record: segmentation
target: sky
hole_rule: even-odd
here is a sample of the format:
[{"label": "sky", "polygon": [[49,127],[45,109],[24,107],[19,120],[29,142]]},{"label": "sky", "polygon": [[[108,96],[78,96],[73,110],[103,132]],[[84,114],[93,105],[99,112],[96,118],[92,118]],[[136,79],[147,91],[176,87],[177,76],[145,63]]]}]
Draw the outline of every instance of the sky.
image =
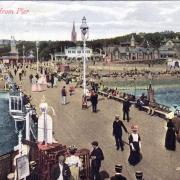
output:
[{"label": "sky", "polygon": [[87,20],[87,24],[89,27],[89,40],[96,39],[116,37],[131,33],[148,32],[159,32],[167,30],[171,30],[176,32],[180,32],[180,23],[179,19],[180,15],[180,1],[128,1],[56,1],[0,1],[0,39],[9,39],[13,35],[16,40],[71,40],[71,34],[73,21],[75,21],[75,25],[77,34],[77,39],[81,40],[80,26],[82,21],[83,16],[85,16]]}]

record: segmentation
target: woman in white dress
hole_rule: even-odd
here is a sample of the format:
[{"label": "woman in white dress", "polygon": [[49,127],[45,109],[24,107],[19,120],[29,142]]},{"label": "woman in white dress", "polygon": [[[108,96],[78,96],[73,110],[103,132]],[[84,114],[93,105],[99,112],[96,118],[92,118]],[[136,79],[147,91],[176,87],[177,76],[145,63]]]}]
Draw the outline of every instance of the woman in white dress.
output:
[{"label": "woman in white dress", "polygon": [[81,166],[82,168],[82,163],[78,155],[77,157],[75,154],[77,150],[78,149],[74,147],[70,147],[69,150],[70,156],[67,157],[65,163],[68,164],[69,168],[70,166],[71,176],[71,180],[77,180],[81,179],[79,177],[79,173]]}]

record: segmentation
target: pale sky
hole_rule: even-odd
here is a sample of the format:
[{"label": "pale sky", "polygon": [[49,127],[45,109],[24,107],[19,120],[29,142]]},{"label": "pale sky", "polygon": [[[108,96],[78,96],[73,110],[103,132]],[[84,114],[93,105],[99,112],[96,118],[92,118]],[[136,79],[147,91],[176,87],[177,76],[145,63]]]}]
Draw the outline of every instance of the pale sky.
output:
[{"label": "pale sky", "polygon": [[[85,16],[87,20],[87,24],[89,27],[89,39],[112,38],[110,37],[121,36],[129,33],[150,32],[158,32],[166,30],[171,30],[176,32],[180,32],[180,2],[176,1],[138,1],[89,1],[26,1],[0,1],[0,39],[10,39],[11,35],[15,36],[15,40],[71,40],[72,24],[74,20],[78,39],[81,40],[81,35],[80,31],[81,19]],[[29,11],[22,15],[22,11],[17,13],[18,8]],[[5,13],[9,10],[8,14]]]}]

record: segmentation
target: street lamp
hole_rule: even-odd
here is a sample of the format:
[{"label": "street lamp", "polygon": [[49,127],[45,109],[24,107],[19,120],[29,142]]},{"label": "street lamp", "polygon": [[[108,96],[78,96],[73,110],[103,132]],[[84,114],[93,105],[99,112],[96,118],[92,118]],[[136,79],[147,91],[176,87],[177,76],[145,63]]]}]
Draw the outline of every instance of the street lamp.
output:
[{"label": "street lamp", "polygon": [[25,47],[24,44],[22,50],[23,48],[23,68],[24,66],[24,55]]},{"label": "street lamp", "polygon": [[87,108],[87,104],[86,91],[86,50],[85,52],[86,46],[86,41],[88,38],[89,32],[89,28],[86,23],[86,20],[85,15],[82,20],[82,23],[80,27],[81,31],[81,35],[83,42],[83,97],[82,108]]},{"label": "street lamp", "polygon": [[134,94],[136,100],[136,75],[134,78]]},{"label": "street lamp", "polygon": [[38,55],[39,45],[39,41],[36,41],[36,45],[37,53],[37,74],[38,72]]}]

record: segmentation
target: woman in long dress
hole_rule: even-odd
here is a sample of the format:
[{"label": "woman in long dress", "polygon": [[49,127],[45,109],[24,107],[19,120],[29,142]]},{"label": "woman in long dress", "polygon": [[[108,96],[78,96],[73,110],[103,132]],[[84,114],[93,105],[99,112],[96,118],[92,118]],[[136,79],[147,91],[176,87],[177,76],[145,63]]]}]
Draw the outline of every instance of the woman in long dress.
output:
[{"label": "woman in long dress", "polygon": [[75,154],[77,150],[77,148],[71,147],[69,148],[70,156],[67,157],[65,163],[68,164],[69,167],[71,172],[71,180],[78,180],[80,179],[79,174],[80,168],[82,167],[82,163],[79,157],[75,155]]},{"label": "woman in long dress", "polygon": [[172,119],[168,119],[170,120],[167,122],[167,129],[168,127],[166,134],[165,141],[165,145],[166,149],[175,151],[176,147],[176,138],[175,131],[175,127],[172,121]]},{"label": "woman in long dress", "polygon": [[141,146],[141,139],[139,134],[138,133],[138,127],[139,126],[135,125],[131,127],[132,131],[132,132],[129,137],[130,153],[128,160],[130,164],[134,166],[140,162],[141,160],[141,152],[140,154]]}]

